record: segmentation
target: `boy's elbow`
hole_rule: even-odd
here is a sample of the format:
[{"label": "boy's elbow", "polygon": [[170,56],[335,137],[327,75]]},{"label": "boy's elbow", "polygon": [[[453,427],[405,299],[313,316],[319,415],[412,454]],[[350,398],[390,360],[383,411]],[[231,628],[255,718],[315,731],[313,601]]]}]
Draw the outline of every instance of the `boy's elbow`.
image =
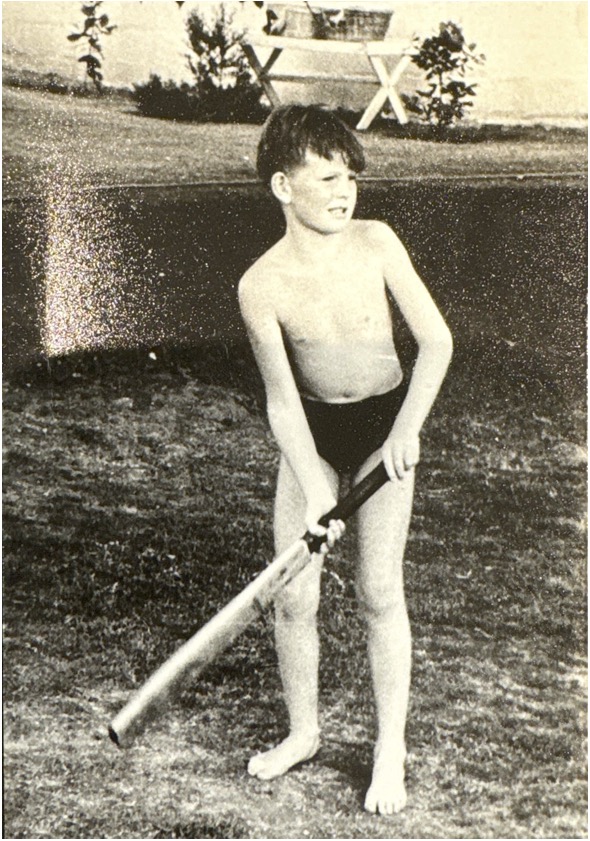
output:
[{"label": "boy's elbow", "polygon": [[440,329],[436,331],[435,335],[430,335],[424,342],[424,350],[438,359],[448,365],[452,357],[453,351],[453,338],[451,333],[446,325],[441,325]]},{"label": "boy's elbow", "polygon": [[440,340],[439,351],[443,360],[444,360],[445,370],[447,369],[451,361],[454,347],[452,334],[446,326],[445,331]]},{"label": "boy's elbow", "polygon": [[441,351],[450,362],[453,354],[454,346],[453,337],[451,332],[449,328],[445,325],[444,329],[441,334],[440,341],[440,345]]}]

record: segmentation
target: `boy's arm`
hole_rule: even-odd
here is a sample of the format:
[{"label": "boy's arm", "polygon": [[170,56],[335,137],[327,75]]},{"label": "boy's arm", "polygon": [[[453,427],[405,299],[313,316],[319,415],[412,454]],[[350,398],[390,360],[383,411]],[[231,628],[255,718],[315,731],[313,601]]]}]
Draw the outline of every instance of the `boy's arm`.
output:
[{"label": "boy's arm", "polygon": [[258,366],[265,385],[269,424],[280,448],[298,481],[307,503],[305,526],[313,533],[322,533],[326,530],[317,525],[319,518],[335,505],[336,500],[322,467],[304,411],[285,347],[282,332],[265,279],[247,274],[242,280],[239,287],[239,300],[241,312]]},{"label": "boy's arm", "polygon": [[451,334],[430,294],[415,270],[405,248],[393,231],[386,225],[378,224],[377,234],[380,238],[384,256],[384,273],[386,284],[406,321],[418,345],[418,356],[412,373],[407,395],[384,448],[383,456],[389,475],[401,477],[419,461],[419,435],[423,424],[430,411],[445,376],[452,354],[453,343]]}]

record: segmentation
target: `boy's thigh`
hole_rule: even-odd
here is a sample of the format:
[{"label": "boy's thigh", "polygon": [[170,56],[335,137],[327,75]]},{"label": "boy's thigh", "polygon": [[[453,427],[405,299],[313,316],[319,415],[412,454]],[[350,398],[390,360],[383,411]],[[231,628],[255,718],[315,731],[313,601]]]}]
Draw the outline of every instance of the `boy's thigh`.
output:
[{"label": "boy's thigh", "polygon": [[[359,510],[357,516],[358,565],[358,581],[374,590],[391,587],[401,587],[403,557],[408,534],[413,502],[414,478],[414,471],[410,470],[404,479],[389,481],[367,500]],[[355,479],[355,483],[359,481],[379,462],[380,456],[378,451],[367,461]]]},{"label": "boy's thigh", "polygon": [[[295,475],[284,457],[281,457],[279,468],[274,509],[274,527],[275,549],[277,553],[286,549],[306,531],[305,519],[306,501]],[[338,477],[335,471],[326,463],[322,460],[323,468],[336,496],[338,488]]]},{"label": "boy's thigh", "polygon": [[[306,502],[296,477],[285,459],[281,458],[279,469],[275,502],[274,519],[275,550],[278,554],[286,549],[302,536],[306,530],[305,521]],[[316,605],[319,598],[320,580],[324,557],[315,554],[311,561],[281,592],[277,599],[277,605],[294,611]],[[338,483],[337,474],[327,465],[323,466],[336,494]]]}]

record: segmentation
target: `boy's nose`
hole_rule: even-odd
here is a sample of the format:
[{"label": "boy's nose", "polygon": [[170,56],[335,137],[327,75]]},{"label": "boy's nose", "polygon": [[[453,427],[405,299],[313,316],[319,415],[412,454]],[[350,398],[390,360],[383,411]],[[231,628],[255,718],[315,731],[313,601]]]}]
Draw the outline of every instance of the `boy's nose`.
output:
[{"label": "boy's nose", "polygon": [[348,178],[341,180],[337,185],[336,193],[339,198],[347,198],[351,196],[353,188],[352,184]]}]

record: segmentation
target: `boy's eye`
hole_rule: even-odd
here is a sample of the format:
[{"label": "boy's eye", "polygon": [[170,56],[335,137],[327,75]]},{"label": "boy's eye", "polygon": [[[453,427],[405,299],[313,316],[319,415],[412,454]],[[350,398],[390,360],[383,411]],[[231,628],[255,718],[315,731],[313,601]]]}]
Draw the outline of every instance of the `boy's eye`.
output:
[{"label": "boy's eye", "polygon": [[[330,175],[322,178],[321,180],[325,182],[330,182],[336,180],[337,180],[338,176],[336,175]],[[349,181],[357,182],[357,177],[356,173],[349,173],[347,177]]]}]

